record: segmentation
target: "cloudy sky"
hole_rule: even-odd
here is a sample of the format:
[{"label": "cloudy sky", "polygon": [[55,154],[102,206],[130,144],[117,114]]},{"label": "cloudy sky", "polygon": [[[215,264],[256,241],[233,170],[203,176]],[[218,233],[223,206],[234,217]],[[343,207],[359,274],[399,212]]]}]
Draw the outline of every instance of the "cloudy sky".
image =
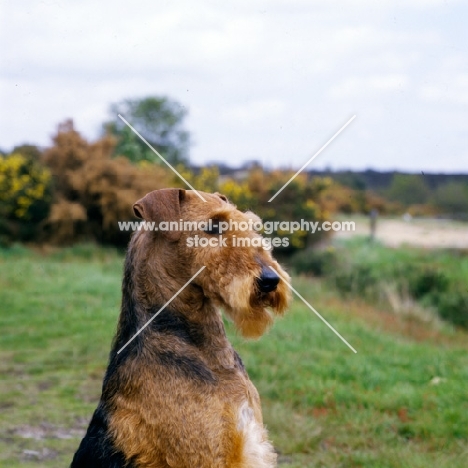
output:
[{"label": "cloudy sky", "polygon": [[353,114],[357,117],[312,164],[311,168],[394,169],[417,171],[468,172],[468,2],[447,0],[293,0],[180,1],[118,0],[98,2],[89,0],[0,1],[0,148],[5,150],[24,142],[48,145],[58,123],[72,117],[78,130],[89,138],[96,138],[112,104],[126,98],[167,94],[189,110],[186,126],[192,135],[191,161],[198,164],[222,160],[235,166],[253,158],[271,167],[300,168]]}]

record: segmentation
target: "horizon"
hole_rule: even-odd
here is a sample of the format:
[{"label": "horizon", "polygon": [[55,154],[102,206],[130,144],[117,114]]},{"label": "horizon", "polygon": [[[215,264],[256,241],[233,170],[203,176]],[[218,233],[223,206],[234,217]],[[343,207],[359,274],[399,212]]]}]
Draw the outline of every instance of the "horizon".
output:
[{"label": "horizon", "polygon": [[[468,176],[468,168],[465,172],[459,171],[455,171],[451,172],[447,171],[415,171],[398,168],[385,168],[383,169],[371,167],[359,168],[353,168],[325,166],[321,168],[306,167],[302,172],[307,173],[315,172],[322,173],[338,173],[342,172],[361,173],[369,172],[384,173],[399,173],[404,174],[429,176],[433,175],[462,176]],[[247,170],[253,165],[259,165],[263,170],[270,171],[276,170],[287,171],[297,171],[300,167],[288,167],[284,166],[276,167],[270,167],[266,164],[262,163],[258,160],[247,160],[242,162],[238,165],[230,165],[223,161],[218,160],[208,161],[202,164],[192,162],[190,157],[187,162],[187,167],[199,170],[204,167],[210,167],[214,166],[226,168],[231,171]],[[0,154],[11,154],[16,147],[25,146],[35,146],[42,152],[46,150],[51,146],[38,146],[31,142],[27,142],[7,149],[0,147]]]}]

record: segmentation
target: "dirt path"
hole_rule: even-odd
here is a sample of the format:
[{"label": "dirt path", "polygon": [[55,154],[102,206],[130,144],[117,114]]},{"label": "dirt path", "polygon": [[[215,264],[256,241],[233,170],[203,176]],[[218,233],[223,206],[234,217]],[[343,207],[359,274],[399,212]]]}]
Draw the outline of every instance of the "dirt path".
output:
[{"label": "dirt path", "polygon": [[[468,223],[431,219],[412,219],[406,221],[402,219],[378,219],[377,226],[376,238],[380,241],[388,246],[397,247],[405,244],[428,248],[453,248],[468,249]],[[353,232],[339,232],[335,234],[339,238],[348,238],[357,235],[369,235],[369,220],[366,218],[351,218],[356,224],[356,230]]]}]

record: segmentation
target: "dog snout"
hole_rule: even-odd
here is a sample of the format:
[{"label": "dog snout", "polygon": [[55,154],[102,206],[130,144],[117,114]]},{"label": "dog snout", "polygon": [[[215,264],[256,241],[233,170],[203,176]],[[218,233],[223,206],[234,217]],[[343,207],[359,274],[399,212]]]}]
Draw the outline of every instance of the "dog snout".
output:
[{"label": "dog snout", "polygon": [[267,293],[271,292],[275,290],[279,282],[280,278],[273,270],[267,267],[263,267],[261,272],[261,276],[257,278],[257,283],[259,290],[263,293]]}]

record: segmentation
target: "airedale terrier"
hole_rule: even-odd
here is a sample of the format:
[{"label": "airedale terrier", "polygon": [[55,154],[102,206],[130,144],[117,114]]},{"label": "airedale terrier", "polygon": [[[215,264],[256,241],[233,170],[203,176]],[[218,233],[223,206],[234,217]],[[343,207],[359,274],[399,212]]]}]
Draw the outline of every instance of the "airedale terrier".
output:
[{"label": "airedale terrier", "polygon": [[[142,230],[134,233],[128,248],[123,279],[121,312],[103,385],[101,398],[84,438],[73,459],[72,468],[134,467],[159,468],[268,468],[276,466],[276,455],[263,425],[259,394],[249,378],[239,356],[227,339],[219,307],[230,317],[241,334],[248,337],[260,337],[272,322],[273,315],[284,314],[290,299],[287,274],[264,248],[251,246],[233,247],[233,237],[246,237],[251,240],[262,238],[253,229],[220,231],[222,221],[261,221],[251,212],[242,213],[221,194],[200,193],[207,202],[202,202],[195,191],[176,189],[164,189],[151,192],[133,206],[135,214],[147,222],[176,224],[183,221],[209,222],[205,230]],[[228,238],[217,246],[205,247],[190,247],[189,237],[192,241],[197,234],[199,239]],[[134,340],[128,343],[141,329],[203,266],[205,267],[155,318]]]}]

